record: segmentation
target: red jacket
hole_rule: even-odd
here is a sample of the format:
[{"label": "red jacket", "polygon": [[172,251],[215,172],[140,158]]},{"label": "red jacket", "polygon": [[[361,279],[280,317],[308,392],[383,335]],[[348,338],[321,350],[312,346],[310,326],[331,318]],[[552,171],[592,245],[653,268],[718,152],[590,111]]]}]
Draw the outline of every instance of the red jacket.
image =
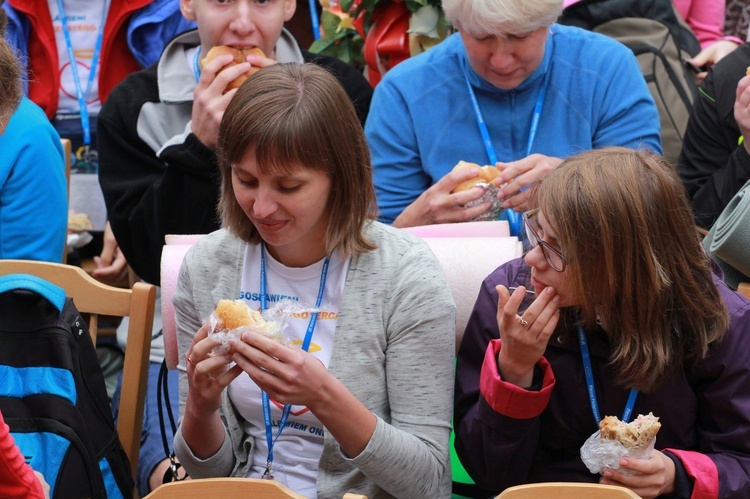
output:
[{"label": "red jacket", "polygon": [[[31,25],[31,30],[28,41],[29,79],[29,98],[43,108],[48,117],[52,119],[57,111],[59,95],[59,65],[57,45],[47,1],[7,0],[8,4],[26,15]],[[133,12],[149,4],[153,0],[113,0],[111,4],[106,22],[100,58],[101,67],[107,70],[99,72],[99,90],[100,100],[104,102],[109,93],[127,75],[141,68],[129,48],[127,42],[127,20]]]},{"label": "red jacket", "polygon": [[0,497],[7,498],[23,498],[40,499],[44,497],[41,485],[31,467],[26,464],[24,458],[9,432],[10,431],[0,412]]}]

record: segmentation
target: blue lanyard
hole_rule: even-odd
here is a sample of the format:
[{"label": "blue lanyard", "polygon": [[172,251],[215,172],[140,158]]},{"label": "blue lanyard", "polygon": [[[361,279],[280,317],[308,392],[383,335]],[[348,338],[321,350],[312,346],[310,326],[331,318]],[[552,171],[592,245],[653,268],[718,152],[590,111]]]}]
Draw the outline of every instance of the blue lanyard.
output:
[{"label": "blue lanyard", "polygon": [[193,62],[193,70],[196,81],[197,82],[199,81],[201,72],[199,64],[199,59],[201,51],[201,47],[199,45],[194,55]]},{"label": "blue lanyard", "polygon": [[[600,413],[596,394],[591,362],[587,342],[585,331],[581,326],[577,327],[581,353],[583,362],[588,394],[593,415],[597,426],[602,419]],[[621,420],[628,423],[632,416],[632,412],[638,393],[636,389],[631,389]]]},{"label": "blue lanyard", "polygon": [[78,73],[77,66],[64,7],[63,0],[57,0],[58,9],[69,59],[71,64],[72,75],[74,81],[77,99],[79,103],[81,124],[83,132],[83,143],[87,150],[91,143],[91,129],[89,116],[86,102],[89,98],[97,67],[103,39],[104,26],[106,22],[107,6],[107,1],[103,1],[103,11],[94,51],[85,93],[83,91]]},{"label": "blue lanyard", "polygon": [[[474,91],[469,81],[467,73],[464,75],[476,120],[491,164],[493,165],[499,161],[493,145],[480,107]],[[539,123],[542,111],[550,74],[552,70],[551,63],[545,75],[543,85],[539,92],[535,105],[528,137],[526,151],[526,156],[531,155],[534,140],[537,133]],[[509,223],[511,235],[516,236],[520,233],[521,225],[521,214],[512,209],[505,210],[506,217]],[[528,188],[528,186],[522,189],[522,191]]]},{"label": "blue lanyard", "polygon": [[[273,446],[281,434],[285,426],[291,410],[291,404],[285,404],[283,408],[278,430],[275,438],[273,437],[271,416],[269,398],[267,393],[263,389],[261,392],[265,428],[268,450],[267,463],[265,471],[262,478],[273,479],[270,473],[273,460]],[[260,288],[261,311],[265,311],[267,307],[266,280],[265,265],[265,246],[261,244]],[[319,289],[316,301],[315,309],[318,310],[322,302],[330,259],[330,254],[325,259],[322,268]],[[316,312],[311,315],[302,345],[302,350],[307,351],[309,347],[319,314]]]},{"label": "blue lanyard", "polygon": [[317,10],[318,6],[318,2],[315,0],[308,0],[310,14],[314,40],[319,40],[321,36],[320,31],[320,23]]},{"label": "blue lanyard", "polygon": [[498,161],[496,153],[490,137],[489,132],[480,107],[474,91],[471,85],[467,74],[465,72],[465,79],[472,104],[473,109],[484,145],[488,155],[490,164],[495,165]]}]

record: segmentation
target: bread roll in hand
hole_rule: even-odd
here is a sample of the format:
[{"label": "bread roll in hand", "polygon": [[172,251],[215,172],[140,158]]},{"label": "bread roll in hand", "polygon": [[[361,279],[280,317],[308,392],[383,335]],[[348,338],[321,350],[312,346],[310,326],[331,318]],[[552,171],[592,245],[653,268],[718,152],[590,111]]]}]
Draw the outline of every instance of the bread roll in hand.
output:
[{"label": "bread roll in hand", "polygon": [[[211,48],[206,55],[201,61],[201,68],[205,67],[205,65],[216,57],[229,54],[233,56],[233,61],[222,68],[222,72],[225,69],[241,63],[246,62],[246,55],[257,55],[265,57],[264,53],[260,48],[256,47],[239,48],[223,45],[219,45]],[[228,84],[225,92],[239,87],[244,81],[261,68],[252,65],[250,69],[245,73]]]},{"label": "bread roll in hand", "polygon": [[493,179],[495,179],[500,173],[498,169],[492,165],[480,166],[476,164],[463,161],[460,161],[453,169],[454,171],[463,168],[472,168],[478,170],[478,176],[474,178],[465,181],[457,185],[452,192],[458,192],[470,189],[481,183],[486,184],[491,184]]},{"label": "bread roll in hand", "polygon": [[620,420],[615,416],[608,416],[602,419],[600,423],[600,435],[602,439],[615,440],[623,444],[626,448],[630,449],[643,448],[648,446],[655,437],[661,426],[659,422],[659,418],[650,413],[647,415],[639,415],[634,421],[627,423]]},{"label": "bread roll in hand", "polygon": [[241,327],[252,326],[252,329],[259,332],[275,332],[279,329],[276,324],[265,320],[259,312],[249,308],[245,302],[241,300],[231,300],[223,299],[219,301],[214,312],[218,320],[215,331],[231,331]]}]

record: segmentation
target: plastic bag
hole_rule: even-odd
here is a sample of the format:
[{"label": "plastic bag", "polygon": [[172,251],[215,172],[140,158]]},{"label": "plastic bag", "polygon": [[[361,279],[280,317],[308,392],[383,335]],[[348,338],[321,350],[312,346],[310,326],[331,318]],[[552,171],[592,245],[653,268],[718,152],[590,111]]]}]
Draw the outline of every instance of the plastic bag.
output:
[{"label": "plastic bag", "polygon": [[484,183],[477,183],[476,186],[484,188],[485,192],[480,198],[469,202],[464,206],[471,207],[487,202],[491,202],[492,206],[484,213],[471,220],[474,221],[486,221],[497,220],[500,214],[503,210],[502,203],[498,198],[498,187],[492,184]]},{"label": "plastic bag", "polygon": [[318,311],[304,306],[293,300],[281,300],[260,314],[265,322],[259,324],[244,326],[230,330],[224,330],[222,322],[213,311],[207,322],[210,326],[208,335],[221,343],[211,350],[211,355],[223,355],[229,352],[229,340],[234,339],[239,339],[243,333],[248,331],[263,335],[285,346],[292,347],[294,342],[283,335],[289,318],[296,314],[305,312],[312,313]]},{"label": "plastic bag", "polygon": [[588,438],[581,448],[580,453],[582,461],[587,467],[591,473],[600,474],[606,469],[610,469],[617,470],[626,475],[634,475],[636,472],[626,469],[620,469],[619,462],[622,457],[628,457],[638,459],[648,459],[649,455],[654,448],[655,442],[655,438],[646,446],[629,449],[617,440],[602,439],[598,430]]}]

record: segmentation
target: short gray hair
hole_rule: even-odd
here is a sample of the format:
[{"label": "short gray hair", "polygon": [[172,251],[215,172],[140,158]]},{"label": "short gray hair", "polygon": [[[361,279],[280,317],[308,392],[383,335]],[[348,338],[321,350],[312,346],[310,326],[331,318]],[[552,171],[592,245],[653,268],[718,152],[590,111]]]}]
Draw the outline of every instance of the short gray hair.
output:
[{"label": "short gray hair", "polygon": [[533,31],[544,26],[548,26],[555,22],[562,12],[563,0],[443,0],[442,4],[447,19],[462,30],[471,35],[491,35],[505,33],[523,33]]}]

